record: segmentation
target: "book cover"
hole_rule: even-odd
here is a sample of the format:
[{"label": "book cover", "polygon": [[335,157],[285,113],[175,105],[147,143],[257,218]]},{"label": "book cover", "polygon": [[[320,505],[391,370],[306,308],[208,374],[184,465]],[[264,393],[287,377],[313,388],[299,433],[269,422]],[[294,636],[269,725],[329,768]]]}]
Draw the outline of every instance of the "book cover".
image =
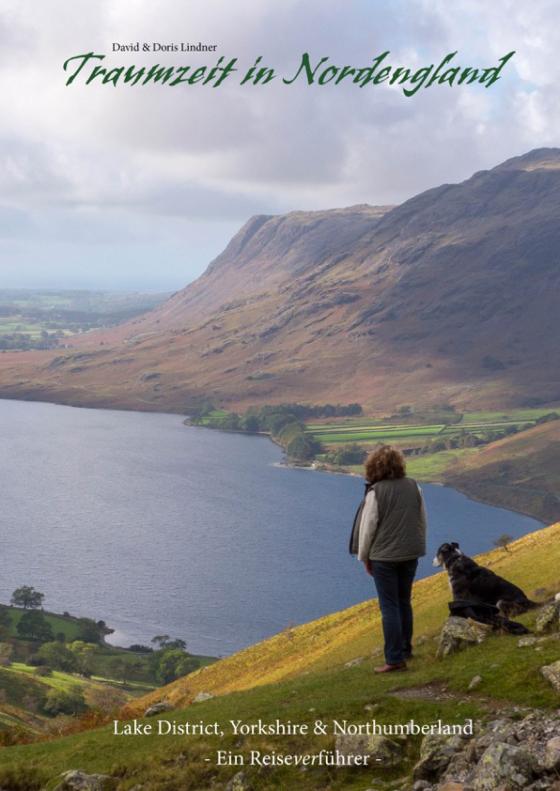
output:
[{"label": "book cover", "polygon": [[8,791],[98,789],[121,791],[332,789],[423,791],[557,788],[560,768],[560,526],[559,225],[558,10],[555,4],[406,2],[236,2],[6,0],[1,4],[0,389],[2,575],[0,581],[0,788]]}]

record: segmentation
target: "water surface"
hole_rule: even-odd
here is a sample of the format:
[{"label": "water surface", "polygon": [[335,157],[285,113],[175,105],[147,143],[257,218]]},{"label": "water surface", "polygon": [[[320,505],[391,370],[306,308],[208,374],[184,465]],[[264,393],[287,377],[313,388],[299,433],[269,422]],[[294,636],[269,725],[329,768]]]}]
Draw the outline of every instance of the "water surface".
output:
[{"label": "water surface", "polygon": [[[113,643],[146,642],[161,632],[185,639],[192,652],[224,655],[283,629],[372,597],[374,584],[347,550],[348,533],[364,487],[359,478],[281,467],[281,450],[267,439],[185,427],[180,416],[76,408],[16,401],[0,401],[2,507],[0,521],[2,556],[0,600],[6,603],[15,587],[28,583],[46,594],[45,608],[103,620],[116,629]],[[517,537],[541,526],[535,519],[474,502],[450,488],[424,485],[429,521],[429,551],[420,568],[421,577],[433,572],[430,561],[436,547],[445,540],[458,540],[468,554],[489,549],[502,532]]]}]

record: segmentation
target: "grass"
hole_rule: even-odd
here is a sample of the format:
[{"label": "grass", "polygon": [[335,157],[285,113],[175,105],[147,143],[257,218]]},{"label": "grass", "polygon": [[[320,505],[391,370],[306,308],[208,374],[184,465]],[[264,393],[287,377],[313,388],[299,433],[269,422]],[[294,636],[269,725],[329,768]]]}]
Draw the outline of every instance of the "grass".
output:
[{"label": "grass", "polygon": [[407,459],[407,471],[410,476],[424,482],[440,482],[445,473],[449,473],[458,462],[472,455],[478,453],[476,449],[465,448],[463,449],[447,450],[435,453],[416,456],[412,456]]},{"label": "grass", "polygon": [[[443,573],[420,581],[414,587],[416,635],[425,637],[416,647],[410,673],[377,677],[372,674],[370,656],[381,644],[381,624],[376,602],[368,602],[290,630],[204,669],[128,706],[128,716],[141,714],[146,705],[165,696],[177,709],[163,718],[179,722],[218,722],[226,729],[224,738],[163,736],[119,737],[108,727],[68,736],[54,741],[0,749],[0,786],[5,772],[37,772],[45,788],[53,788],[61,772],[73,768],[119,776],[118,789],[124,791],[140,784],[145,791],[208,788],[214,783],[227,783],[239,768],[215,766],[216,749],[227,749],[247,755],[250,749],[284,752],[312,752],[322,748],[333,749],[334,736],[284,737],[233,737],[229,723],[231,719],[304,722],[346,720],[358,723],[374,718],[379,723],[444,721],[452,723],[483,716],[495,717],[500,706],[521,705],[557,708],[558,695],[540,674],[540,667],[558,659],[558,641],[550,640],[539,648],[519,648],[515,636],[495,636],[467,651],[436,661],[434,639],[446,615],[449,592]],[[494,550],[481,557],[482,562],[523,587],[530,594],[545,585],[553,591],[560,588],[557,552],[560,530],[559,524],[524,537],[510,545],[510,551]],[[348,770],[311,769],[305,773],[281,768],[264,771],[245,766],[248,782],[261,789],[339,789],[392,788],[391,781],[410,769],[418,754],[418,738],[407,741],[404,765],[397,769]],[[205,703],[190,704],[196,694],[203,691],[216,695]],[[477,674],[483,681],[474,693],[467,692],[468,683]],[[367,703],[377,707],[373,715],[364,709]],[[535,613],[520,617],[531,625]]]},{"label": "grass", "polygon": [[[79,639],[83,625],[79,623],[79,619],[72,616],[66,616],[44,611],[43,614],[50,625],[55,636],[59,633],[64,633],[65,641],[70,642]],[[10,636],[18,638],[17,625],[24,614],[26,610],[0,604],[0,609],[7,611],[10,617]]]}]

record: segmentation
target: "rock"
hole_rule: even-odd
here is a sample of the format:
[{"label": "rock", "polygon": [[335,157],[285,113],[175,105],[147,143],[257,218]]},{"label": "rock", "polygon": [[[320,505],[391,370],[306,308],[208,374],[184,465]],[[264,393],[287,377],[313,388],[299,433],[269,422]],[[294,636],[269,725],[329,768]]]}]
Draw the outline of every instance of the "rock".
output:
[{"label": "rock", "polygon": [[172,710],[173,706],[169,702],[165,701],[161,701],[150,706],[144,713],[144,717],[152,717],[165,712]]},{"label": "rock", "polygon": [[476,766],[470,783],[475,791],[495,791],[502,786],[510,791],[522,791],[528,787],[534,775],[535,761],[530,753],[525,749],[501,742],[496,742],[486,749]]},{"label": "rock", "polygon": [[380,706],[380,704],[367,704],[364,706],[364,710],[370,712],[370,713],[379,710]]},{"label": "rock", "polygon": [[463,749],[464,745],[464,741],[458,736],[445,736],[437,734],[431,734],[424,737],[421,744],[420,755],[420,759],[413,769],[413,778],[416,780],[420,779],[427,780],[437,780],[447,768],[451,760],[457,752]]},{"label": "rock", "polygon": [[224,791],[250,791],[250,786],[248,783],[246,775],[243,771],[240,771],[235,774],[227,784]]},{"label": "rock", "polygon": [[558,691],[560,691],[560,659],[550,665],[544,666],[540,668],[542,674],[547,681]]},{"label": "rock", "polygon": [[541,633],[556,631],[560,630],[560,601],[555,600],[555,601],[544,606],[540,611],[536,619],[535,626],[536,632]]},{"label": "rock", "polygon": [[470,619],[461,618],[456,616],[450,616],[445,622],[439,637],[439,643],[437,651],[437,657],[441,658],[470,646],[480,643],[487,637],[492,628],[487,625],[479,623]]},{"label": "rock", "polygon": [[87,774],[79,770],[70,770],[65,772],[60,776],[64,779],[53,791],[108,791],[108,789],[114,788],[114,781],[110,776],[99,774]]},{"label": "rock", "polygon": [[547,741],[544,754],[543,765],[548,771],[556,771],[560,770],[560,736],[555,736]]},{"label": "rock", "polygon": [[210,693],[202,691],[197,694],[193,700],[194,703],[203,702],[211,699],[215,696],[211,693]]},{"label": "rock", "polygon": [[537,642],[537,638],[533,636],[526,636],[519,639],[517,643],[518,647],[529,647],[535,645]]},{"label": "rock", "polygon": [[477,688],[482,682],[482,677],[479,675],[475,675],[471,680],[468,686],[468,690],[471,691]]},{"label": "rock", "polygon": [[365,657],[357,657],[345,663],[344,666],[346,668],[350,668],[362,664],[365,659]]},{"label": "rock", "polygon": [[426,791],[426,790],[431,788],[431,784],[428,782],[424,780],[418,780],[413,784],[412,789],[412,791]]},{"label": "rock", "polygon": [[447,781],[442,784],[438,785],[438,791],[462,791],[465,789],[465,785],[462,783],[454,781]]},{"label": "rock", "polygon": [[345,756],[354,755],[364,755],[369,757],[369,765],[387,767],[394,766],[400,763],[403,757],[401,745],[383,736],[377,735],[340,735],[336,737],[335,745],[335,749]]}]

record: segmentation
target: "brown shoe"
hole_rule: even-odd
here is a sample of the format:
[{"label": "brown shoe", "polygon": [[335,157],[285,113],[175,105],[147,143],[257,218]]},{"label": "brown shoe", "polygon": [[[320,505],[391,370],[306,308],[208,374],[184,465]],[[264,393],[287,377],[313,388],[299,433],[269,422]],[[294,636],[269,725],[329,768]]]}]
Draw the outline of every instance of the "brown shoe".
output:
[{"label": "brown shoe", "polygon": [[397,664],[386,664],[382,666],[377,667],[373,668],[376,673],[384,673],[396,671],[404,671],[408,669],[406,662],[402,662]]}]

